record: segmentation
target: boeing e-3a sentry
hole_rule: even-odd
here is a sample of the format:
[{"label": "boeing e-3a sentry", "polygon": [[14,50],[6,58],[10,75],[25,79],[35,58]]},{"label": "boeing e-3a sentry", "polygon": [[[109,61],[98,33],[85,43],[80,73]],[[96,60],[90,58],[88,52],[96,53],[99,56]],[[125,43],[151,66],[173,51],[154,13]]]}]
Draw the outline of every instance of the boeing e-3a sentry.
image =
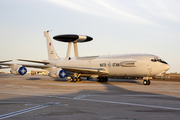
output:
[{"label": "boeing e-3a sentry", "polygon": [[[66,58],[59,58],[54,49],[51,39],[49,35],[49,31],[44,31],[44,36],[46,37],[47,43],[48,56],[48,60],[44,60],[40,61],[32,60],[19,59],[17,60],[29,62],[39,63],[39,65],[15,64],[11,64],[3,63],[0,65],[8,65],[11,69],[11,73],[14,74],[18,75],[22,75],[26,74],[27,70],[25,67],[41,68],[41,69],[49,71],[49,76],[55,78],[62,78],[71,77],[71,82],[80,81],[82,76],[85,77],[90,77],[97,78],[97,81],[100,82],[108,81],[108,78],[113,77],[143,77],[143,84],[145,85],[149,85],[150,83],[150,79],[154,76],[162,76],[170,67],[167,62],[163,61],[162,59],[155,55],[147,54],[133,54],[117,55],[97,56],[79,57],[79,55],[77,43],[90,41],[94,38],[88,36],[76,35],[72,34],[66,35],[59,35],[52,37],[56,40],[64,42],[68,42],[68,46]],[[72,44],[74,45],[74,49],[75,57],[73,58],[70,57],[71,52]]]}]

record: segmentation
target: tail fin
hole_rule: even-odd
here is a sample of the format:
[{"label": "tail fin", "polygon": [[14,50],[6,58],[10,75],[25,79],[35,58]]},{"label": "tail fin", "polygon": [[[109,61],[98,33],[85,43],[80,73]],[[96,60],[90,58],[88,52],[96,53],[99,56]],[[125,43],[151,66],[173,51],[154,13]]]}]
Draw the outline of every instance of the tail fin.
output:
[{"label": "tail fin", "polygon": [[49,31],[44,31],[44,37],[46,37],[47,43],[48,57],[49,60],[58,59],[59,59],[59,58],[54,49],[54,47],[51,40],[49,33]]}]

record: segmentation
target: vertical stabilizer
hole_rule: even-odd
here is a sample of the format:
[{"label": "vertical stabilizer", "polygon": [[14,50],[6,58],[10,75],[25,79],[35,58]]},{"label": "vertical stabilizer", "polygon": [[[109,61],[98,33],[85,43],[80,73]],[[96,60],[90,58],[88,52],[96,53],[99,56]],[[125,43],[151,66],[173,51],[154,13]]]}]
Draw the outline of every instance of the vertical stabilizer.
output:
[{"label": "vertical stabilizer", "polygon": [[44,31],[44,36],[46,37],[47,43],[48,57],[49,60],[58,59],[59,59],[59,58],[56,53],[54,49],[54,47],[51,40],[49,33],[49,31]]}]

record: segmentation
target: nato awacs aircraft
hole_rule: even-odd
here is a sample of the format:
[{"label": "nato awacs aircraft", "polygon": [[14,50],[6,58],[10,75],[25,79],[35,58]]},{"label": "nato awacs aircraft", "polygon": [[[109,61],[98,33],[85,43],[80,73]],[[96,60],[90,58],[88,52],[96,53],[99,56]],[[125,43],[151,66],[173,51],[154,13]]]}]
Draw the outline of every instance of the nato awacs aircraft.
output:
[{"label": "nato awacs aircraft", "polygon": [[[39,65],[15,64],[1,63],[1,65],[8,65],[11,69],[11,73],[14,74],[18,75],[22,75],[26,74],[27,70],[25,67],[41,68],[41,69],[49,71],[49,76],[55,78],[62,78],[71,77],[71,82],[77,81],[81,81],[81,77],[90,77],[97,78],[97,81],[100,82],[108,81],[109,76],[110,77],[143,77],[143,84],[145,85],[149,85],[150,83],[150,79],[154,76],[161,76],[170,68],[168,64],[160,58],[158,56],[147,54],[135,54],[117,55],[99,56],[79,57],[79,55],[77,43],[87,42],[92,40],[93,38],[88,36],[76,35],[72,34],[68,35],[60,35],[52,37],[56,40],[64,42],[68,42],[68,46],[66,58],[59,58],[54,49],[51,39],[49,35],[49,31],[44,31],[44,35],[46,38],[47,42],[48,58],[50,59],[41,61],[31,60],[19,59],[17,60],[36,63],[39,63]],[[71,52],[72,44],[74,45],[74,49],[75,57],[73,58],[70,57]]]}]

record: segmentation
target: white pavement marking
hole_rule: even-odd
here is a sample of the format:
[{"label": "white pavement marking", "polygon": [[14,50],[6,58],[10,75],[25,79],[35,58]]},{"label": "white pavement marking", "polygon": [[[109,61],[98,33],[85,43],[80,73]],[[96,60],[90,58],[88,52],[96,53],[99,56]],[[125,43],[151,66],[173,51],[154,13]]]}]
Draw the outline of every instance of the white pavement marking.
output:
[{"label": "white pavement marking", "polygon": [[80,100],[90,101],[97,102],[109,103],[118,104],[129,105],[136,106],[144,107],[157,108],[162,109],[175,110],[180,110],[180,108],[164,107],[162,106],[146,105],[142,104],[128,103],[122,102],[108,101],[99,100],[89,99],[77,99]]},{"label": "white pavement marking", "polygon": [[0,102],[0,104],[28,104],[32,102],[30,102]]},{"label": "white pavement marking", "polygon": [[[169,97],[166,95],[107,95],[110,96],[116,96],[129,97]],[[103,95],[90,95],[93,96],[105,96]]]},{"label": "white pavement marking", "polygon": [[28,94],[20,93],[6,92],[0,92],[1,93],[13,94],[27,96],[33,96],[44,97],[48,97],[59,98],[66,99],[68,97],[63,97],[49,96],[37,94]]},{"label": "white pavement marking", "polygon": [[[33,94],[35,95],[31,94],[27,94],[19,93],[5,92],[0,92],[1,93],[17,94],[22,95],[29,95],[34,96],[45,97],[49,98],[48,97],[54,98],[58,98],[59,100],[59,98],[63,99],[80,100],[86,101],[97,102],[109,103],[118,104],[128,105],[135,106],[145,107],[154,108],[162,109],[171,110],[180,110],[180,108],[165,107],[161,106],[148,105],[140,104],[130,103],[122,102],[108,101],[99,100],[89,99],[83,99],[74,97],[74,98],[63,97],[53,96],[49,96],[41,95]],[[84,96],[82,94],[83,97],[90,96],[92,95],[88,95]],[[98,95],[101,96],[103,95]],[[92,96],[94,96],[93,94]],[[79,95],[78,97],[80,97]]]},{"label": "white pavement marking", "polygon": [[9,114],[0,115],[0,120],[3,119],[7,118],[21,114],[29,112],[40,109],[54,105],[59,104],[59,102],[54,103],[56,102],[52,103],[54,102],[48,104],[42,105],[41,105],[33,107],[26,109],[21,110],[19,111],[8,113]]},{"label": "white pavement marking", "polygon": [[80,99],[88,96],[90,95],[83,95],[75,97],[72,99]]}]

